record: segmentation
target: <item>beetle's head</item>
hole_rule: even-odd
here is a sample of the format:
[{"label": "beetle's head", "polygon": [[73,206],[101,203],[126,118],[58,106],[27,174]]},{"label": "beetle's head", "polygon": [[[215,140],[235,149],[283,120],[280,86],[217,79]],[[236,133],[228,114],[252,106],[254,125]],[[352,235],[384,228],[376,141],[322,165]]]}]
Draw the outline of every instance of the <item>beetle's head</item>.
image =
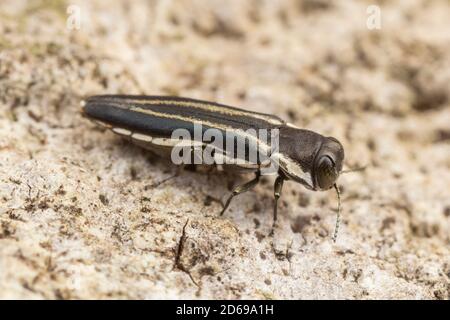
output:
[{"label": "beetle's head", "polygon": [[332,137],[326,137],[323,142],[314,159],[312,171],[312,178],[315,190],[327,190],[333,187],[342,169],[344,157],[344,149],[338,140]]}]

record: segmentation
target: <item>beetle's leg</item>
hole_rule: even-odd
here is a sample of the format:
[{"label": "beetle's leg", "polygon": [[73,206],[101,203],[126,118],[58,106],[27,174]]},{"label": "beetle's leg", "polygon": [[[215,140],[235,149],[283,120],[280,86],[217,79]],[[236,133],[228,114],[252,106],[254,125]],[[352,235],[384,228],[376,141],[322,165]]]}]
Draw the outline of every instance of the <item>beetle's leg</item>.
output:
[{"label": "beetle's leg", "polygon": [[250,190],[255,187],[258,183],[260,178],[260,172],[258,171],[257,170],[255,178],[248,182],[244,184],[238,186],[234,188],[231,194],[227,200],[225,205],[223,209],[220,214],[220,216],[222,216],[228,207],[233,197],[240,194]]},{"label": "beetle's leg", "polygon": [[280,198],[284,181],[286,179],[281,175],[276,178],[274,186],[274,205],[273,222],[271,230],[270,235],[273,235],[277,220],[277,207],[278,199]]}]

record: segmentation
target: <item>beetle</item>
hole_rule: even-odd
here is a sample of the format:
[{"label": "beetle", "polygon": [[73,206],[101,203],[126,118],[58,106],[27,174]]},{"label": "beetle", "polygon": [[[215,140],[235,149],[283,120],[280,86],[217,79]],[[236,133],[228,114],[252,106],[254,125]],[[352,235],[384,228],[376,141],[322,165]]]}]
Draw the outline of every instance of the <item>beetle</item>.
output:
[{"label": "beetle", "polygon": [[[181,129],[191,135],[189,147],[193,154],[195,147],[205,150],[208,146],[213,154],[214,164],[225,163],[255,173],[255,177],[249,182],[235,187],[224,205],[220,215],[224,214],[234,197],[251,189],[259,183],[262,171],[269,164],[276,164],[276,177],[274,185],[274,200],[272,235],[277,221],[277,204],[281,194],[284,181],[289,180],[299,183],[309,190],[317,191],[335,189],[338,197],[338,209],[333,240],[336,240],[339,224],[341,205],[339,189],[336,182],[342,170],[344,158],[344,150],[342,145],[336,138],[324,136],[313,131],[302,129],[284,121],[277,116],[245,110],[213,102],[187,98],[168,96],[105,95],[91,96],[82,102],[82,113],[95,122],[130,140],[137,145],[163,155],[173,154],[173,150],[180,142],[180,138],[174,138],[174,132]],[[227,143],[231,141],[232,150],[215,145],[209,141],[202,140],[204,133],[214,128]],[[251,130],[267,130],[271,139],[276,136],[277,148],[273,149],[272,144],[258,136],[245,133]],[[236,150],[236,138],[243,140],[245,150],[257,150],[257,157],[252,159],[246,153],[242,157]],[[201,126],[200,139],[195,137],[197,126]]]}]

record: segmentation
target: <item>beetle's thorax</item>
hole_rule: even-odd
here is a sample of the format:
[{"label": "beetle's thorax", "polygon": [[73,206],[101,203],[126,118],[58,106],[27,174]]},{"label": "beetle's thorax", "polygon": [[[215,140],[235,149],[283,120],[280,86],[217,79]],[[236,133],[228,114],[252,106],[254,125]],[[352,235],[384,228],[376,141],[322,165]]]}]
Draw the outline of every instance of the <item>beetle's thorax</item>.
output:
[{"label": "beetle's thorax", "polygon": [[315,189],[312,172],[315,157],[325,138],[321,135],[311,131],[288,126],[284,126],[280,128],[279,137],[279,155],[278,159],[280,168],[283,174],[288,178],[300,183],[309,189]]}]

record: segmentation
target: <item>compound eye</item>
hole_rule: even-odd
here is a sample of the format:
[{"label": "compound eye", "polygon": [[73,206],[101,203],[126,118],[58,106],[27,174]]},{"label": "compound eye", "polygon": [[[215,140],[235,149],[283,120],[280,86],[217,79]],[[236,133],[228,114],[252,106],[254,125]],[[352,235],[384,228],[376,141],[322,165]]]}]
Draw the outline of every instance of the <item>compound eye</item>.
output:
[{"label": "compound eye", "polygon": [[337,174],[333,160],[328,156],[322,156],[319,160],[318,164],[316,168],[316,180],[320,188],[324,190],[331,188],[335,182],[337,178]]}]

